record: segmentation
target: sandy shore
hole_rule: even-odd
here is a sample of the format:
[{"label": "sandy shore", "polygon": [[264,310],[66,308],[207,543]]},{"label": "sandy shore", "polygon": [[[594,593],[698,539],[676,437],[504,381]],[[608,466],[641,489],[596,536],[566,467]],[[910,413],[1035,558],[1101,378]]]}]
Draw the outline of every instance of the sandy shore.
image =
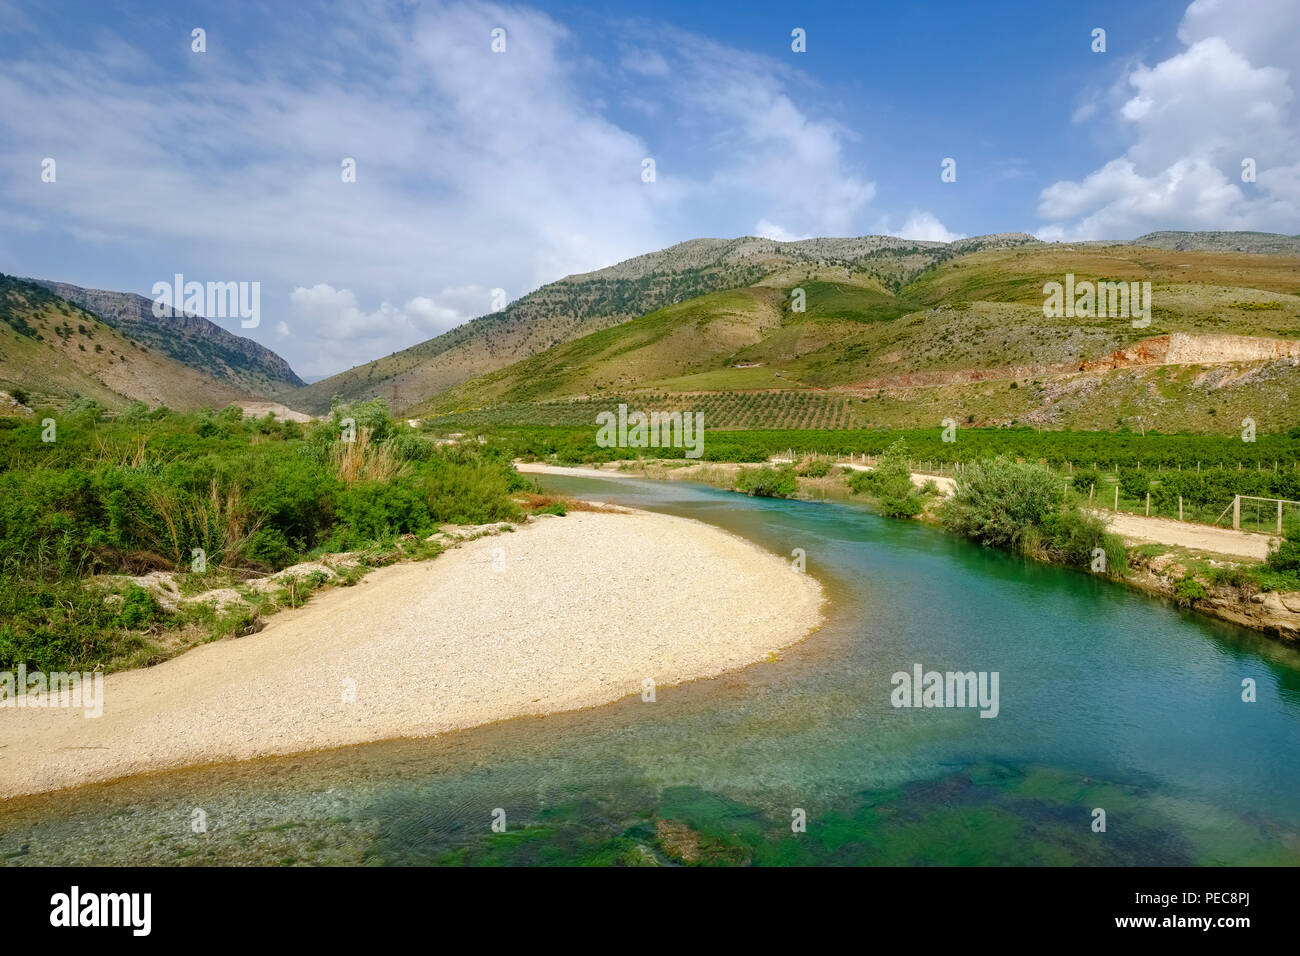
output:
[{"label": "sandy shore", "polygon": [[375,571],[356,586],[323,591],[301,609],[279,613],[256,635],[204,645],[153,668],[112,674],[104,680],[103,716],[89,719],[75,709],[0,709],[0,797],[43,791],[169,768],[439,733],[518,716],[551,713],[607,703],[642,691],[643,679],[653,679],[660,700],[671,684],[713,676],[749,664],[804,638],[821,621],[822,587],[775,555],[711,525],[632,510],[625,514],[574,512],[565,517],[539,517],[512,533],[476,539],[431,561],[395,565]]}]

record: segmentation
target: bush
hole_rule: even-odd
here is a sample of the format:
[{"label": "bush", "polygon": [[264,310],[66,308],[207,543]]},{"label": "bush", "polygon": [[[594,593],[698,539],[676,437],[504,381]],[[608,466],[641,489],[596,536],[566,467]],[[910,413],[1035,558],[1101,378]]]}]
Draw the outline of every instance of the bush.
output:
[{"label": "bush", "polygon": [[957,479],[955,493],[941,508],[941,520],[946,528],[992,546],[1021,551],[1029,529],[1039,529],[1063,508],[1065,501],[1065,485],[1055,476],[1041,466],[1015,462],[1003,456],[995,459],[976,463],[966,468]]},{"label": "bush", "polygon": [[1300,541],[1287,537],[1278,542],[1278,546],[1270,550],[1265,561],[1266,567],[1270,570],[1280,572],[1300,571]]},{"label": "bush", "polygon": [[250,536],[245,551],[247,559],[268,565],[274,569],[279,569],[294,563],[297,554],[289,544],[283,532],[277,528],[260,528]]},{"label": "bush", "polygon": [[872,471],[854,471],[849,478],[849,487],[854,494],[868,494],[875,497],[881,512],[889,517],[914,517],[922,513],[924,506],[923,495],[912,483],[909,463],[910,453],[906,440],[898,439],[887,448]]},{"label": "bush", "polygon": [[1121,494],[1126,497],[1142,499],[1147,494],[1151,487],[1151,478],[1148,472],[1140,470],[1126,470],[1121,473],[1119,483]]},{"label": "bush", "polygon": [[[511,495],[528,484],[499,449],[438,447],[406,429],[376,419],[383,403],[364,403],[358,412],[358,438],[341,457],[338,433],[329,421],[308,429],[266,418],[244,420],[238,408],[181,413],[130,407],[120,419],[101,421],[88,403],[75,415],[60,415],[58,443],[42,443],[40,419],[17,421],[0,442],[0,671],[21,661],[47,668],[142,661],[157,648],[140,633],[189,619],[165,610],[142,589],[129,589],[115,606],[83,579],[88,574],[189,568],[193,548],[204,549],[209,567],[282,568],[323,549],[363,549],[405,533],[427,536],[438,522],[482,523],[519,518],[521,511]],[[391,436],[380,444],[370,441],[374,432]],[[345,480],[339,476],[339,462],[350,466]]]},{"label": "bush", "polygon": [[1241,588],[1248,587],[1255,583],[1250,573],[1238,566],[1221,566],[1209,568],[1208,575],[1210,582],[1215,585],[1226,586]]},{"label": "bush", "polygon": [[800,476],[815,478],[819,478],[827,476],[833,467],[830,459],[817,457],[810,460],[799,472]]},{"label": "bush", "polygon": [[735,479],[735,489],[753,496],[774,497],[792,497],[797,491],[797,481],[794,468],[786,464],[775,468],[766,465],[756,469],[741,469]]},{"label": "bush", "polygon": [[1108,531],[1104,518],[1068,504],[1046,519],[1038,543],[1040,553],[1054,561],[1074,567],[1092,567],[1095,553],[1099,548],[1105,556],[1105,571],[1115,574],[1123,574],[1127,569],[1127,551],[1120,537]]},{"label": "bush", "polygon": [[398,460],[412,462],[429,460],[435,452],[436,447],[432,442],[418,434],[415,430],[408,427],[399,431],[387,442]]},{"label": "bush", "polygon": [[430,511],[420,490],[407,484],[391,484],[380,482],[363,482],[347,487],[340,494],[335,508],[339,523],[329,544],[330,550],[347,550],[408,533],[425,537],[433,531]]},{"label": "bush", "polygon": [[509,497],[512,491],[511,468],[501,463],[477,460],[459,460],[454,457],[442,457],[433,461],[423,484],[424,497],[431,519],[437,522],[461,524],[481,524],[517,519],[521,513],[520,506]]},{"label": "bush", "polygon": [[146,590],[136,585],[131,585],[124,596],[119,615],[121,625],[128,629],[143,629],[160,616],[161,608]]},{"label": "bush", "polygon": [[946,528],[988,545],[1031,554],[1076,567],[1093,568],[1093,555],[1099,548],[1106,556],[1106,573],[1123,574],[1127,569],[1127,551],[1119,537],[1107,531],[1103,519],[1078,507],[1067,495],[1063,482],[1048,470],[1036,464],[1020,463],[1001,457],[969,466],[957,480],[954,496],[940,507],[940,519]]},{"label": "bush", "polygon": [[372,441],[379,442],[391,437],[396,427],[390,416],[387,401],[381,397],[365,401],[347,404],[334,400],[331,411],[331,422],[333,426],[333,433],[336,437],[341,432],[343,419],[352,418],[358,432],[363,428],[369,429]]},{"label": "bush", "polygon": [[1201,583],[1191,576],[1184,576],[1174,583],[1174,595],[1180,604],[1188,604],[1207,597],[1207,591]]}]

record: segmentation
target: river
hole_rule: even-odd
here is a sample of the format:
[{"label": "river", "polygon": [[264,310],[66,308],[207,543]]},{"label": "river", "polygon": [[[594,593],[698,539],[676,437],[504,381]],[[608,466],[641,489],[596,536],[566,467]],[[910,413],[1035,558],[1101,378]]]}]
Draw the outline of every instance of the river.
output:
[{"label": "river", "polygon": [[[166,773],[9,802],[0,811],[0,859],[7,863],[450,864],[564,864],[568,863],[1205,865],[1300,864],[1300,651],[1235,626],[1205,619],[1114,583],[981,548],[917,523],[886,519],[849,503],[754,499],[691,483],[544,476],[545,489],[696,518],[738,533],[784,556],[801,548],[808,571],[826,584],[831,603],[825,627],[775,659],[714,680],[658,689],[652,703],[638,697],[581,712],[512,721],[449,735]],[[998,674],[998,715],[985,719],[975,707],[891,707],[892,674],[924,670]],[[1242,701],[1246,680],[1254,681],[1255,701]],[[612,581],[611,596],[640,582]]]}]

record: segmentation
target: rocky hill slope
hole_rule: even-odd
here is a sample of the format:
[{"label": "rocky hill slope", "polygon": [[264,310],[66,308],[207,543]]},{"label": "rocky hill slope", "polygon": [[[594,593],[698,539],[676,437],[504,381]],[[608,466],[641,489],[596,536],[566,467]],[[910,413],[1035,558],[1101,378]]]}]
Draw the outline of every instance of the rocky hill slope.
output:
[{"label": "rocky hill slope", "polygon": [[876,236],[849,238],[822,238],[788,242],[752,237],[733,239],[694,239],[593,272],[567,277],[520,298],[500,312],[479,318],[428,341],[317,382],[293,394],[292,403],[309,411],[324,412],[335,394],[349,400],[384,396],[395,409],[417,405],[438,392],[564,343],[663,308],[714,292],[751,286],[762,281],[786,285],[812,270],[844,277],[882,289],[896,288],[937,263],[978,250],[1014,247],[1037,242],[1030,235],[1018,233],[979,237],[946,244]]},{"label": "rocky hill slope", "polygon": [[208,319],[192,314],[158,317],[153,314],[153,301],[137,294],[83,288],[65,283],[46,280],[30,280],[46,288],[56,295],[90,312],[125,336],[242,392],[266,396],[303,386],[302,382],[283,358],[253,340],[230,332]]},{"label": "rocky hill slope", "polygon": [[133,339],[86,310],[53,294],[44,285],[0,275],[0,390],[12,400],[0,400],[0,414],[23,414],[36,405],[68,406],[80,399],[94,400],[110,409],[121,409],[135,399],[151,406],[166,405],[175,408],[218,407],[254,398],[243,389],[185,365],[147,343]]}]

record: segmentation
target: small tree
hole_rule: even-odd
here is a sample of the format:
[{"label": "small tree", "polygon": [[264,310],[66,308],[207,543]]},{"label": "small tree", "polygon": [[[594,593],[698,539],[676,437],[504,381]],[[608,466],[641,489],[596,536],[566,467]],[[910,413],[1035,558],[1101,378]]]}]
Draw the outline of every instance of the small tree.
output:
[{"label": "small tree", "polygon": [[881,513],[892,517],[914,517],[923,511],[923,496],[912,483],[909,465],[910,453],[905,440],[899,438],[883,453],[873,471],[865,472],[854,472],[849,479],[850,488],[855,493],[867,493],[876,497]]}]

